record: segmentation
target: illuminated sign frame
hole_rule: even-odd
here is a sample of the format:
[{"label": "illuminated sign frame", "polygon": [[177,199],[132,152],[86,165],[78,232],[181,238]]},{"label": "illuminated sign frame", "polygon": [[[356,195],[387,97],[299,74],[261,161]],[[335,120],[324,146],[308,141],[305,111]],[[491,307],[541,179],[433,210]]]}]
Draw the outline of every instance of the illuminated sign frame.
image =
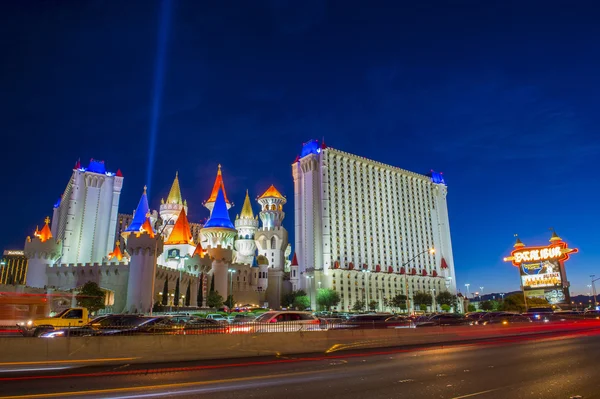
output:
[{"label": "illuminated sign frame", "polygon": [[565,242],[561,241],[547,246],[527,247],[518,248],[512,251],[510,257],[505,258],[506,261],[512,261],[513,266],[520,267],[522,263],[549,260],[555,260],[561,262],[567,261],[572,253],[577,253],[579,249],[573,248],[569,248]]}]

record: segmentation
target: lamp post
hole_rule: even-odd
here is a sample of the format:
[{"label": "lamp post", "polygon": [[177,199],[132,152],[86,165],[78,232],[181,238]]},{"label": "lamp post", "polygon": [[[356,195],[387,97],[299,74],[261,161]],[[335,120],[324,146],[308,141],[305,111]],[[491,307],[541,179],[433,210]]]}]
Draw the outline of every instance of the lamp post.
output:
[{"label": "lamp post", "polygon": [[[368,311],[369,309],[369,287],[368,282],[370,274],[365,274],[365,297],[366,307]],[[370,273],[370,270],[366,269],[362,269],[361,272],[366,273]]]},{"label": "lamp post", "polygon": [[483,292],[484,288],[482,285],[480,288],[480,300],[482,300]]},{"label": "lamp post", "polygon": [[[158,236],[156,240],[155,238],[155,249],[153,257],[154,257],[153,267],[152,282],[152,305],[154,305],[155,298],[154,297],[154,293],[156,278],[157,266],[157,262],[158,240],[157,242]],[[170,217],[167,221],[162,229],[158,235],[160,237],[162,237],[162,235],[169,223],[173,218],[174,217]],[[152,306],[149,313],[151,317],[153,314],[153,307],[155,306]],[[148,212],[146,216],[148,219],[150,216],[150,212]]]},{"label": "lamp post", "polygon": [[0,283],[2,283],[2,279],[5,269],[6,262],[4,260],[0,260]]},{"label": "lamp post", "polygon": [[432,302],[433,306],[432,307],[432,311],[435,313],[437,310],[437,306],[435,296],[436,291],[435,288],[433,288],[431,289],[432,297]]},{"label": "lamp post", "polygon": [[[405,280],[405,285],[406,298],[406,303],[407,315],[410,311],[409,287],[408,285],[408,270],[405,268],[405,274],[404,272]],[[428,252],[432,255],[435,253],[435,248],[431,248],[426,250],[419,253],[409,260],[402,265],[401,267],[405,267],[419,256]]]},{"label": "lamp post", "polygon": [[315,278],[313,277],[315,276],[306,276],[306,277],[308,281],[309,289],[309,293],[310,309],[313,310],[312,307],[312,288],[311,279]]},{"label": "lamp post", "polygon": [[600,280],[600,278],[598,278],[594,279],[595,275],[590,275],[591,280],[593,298],[594,304],[594,308],[596,308],[598,307],[596,290],[595,287],[595,281],[596,281]]},{"label": "lamp post", "polygon": [[231,303],[229,304],[230,306],[230,310],[233,306],[233,274],[236,272],[235,269],[228,269],[228,272],[230,276],[230,289],[228,297],[231,297],[232,299]]}]

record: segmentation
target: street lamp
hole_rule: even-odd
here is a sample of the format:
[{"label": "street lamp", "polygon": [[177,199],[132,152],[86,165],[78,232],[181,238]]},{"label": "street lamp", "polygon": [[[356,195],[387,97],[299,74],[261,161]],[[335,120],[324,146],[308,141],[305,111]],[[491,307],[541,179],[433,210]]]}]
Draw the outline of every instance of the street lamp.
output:
[{"label": "street lamp", "polygon": [[[152,276],[152,302],[154,303],[155,299],[154,294],[156,280],[157,266],[158,266],[157,262],[158,258],[157,254],[158,250],[158,240],[156,239],[154,240],[155,244],[154,252],[153,259],[154,257]],[[172,218],[168,219],[161,231],[157,234],[160,238],[169,223],[174,217],[170,217]],[[151,317],[153,314],[153,306],[151,306],[149,313]],[[148,219],[150,216],[150,211],[145,215]]]},{"label": "street lamp", "polygon": [[600,280],[600,278],[598,278],[594,279],[595,275],[590,275],[592,288],[592,292],[594,301],[594,308],[597,308],[598,306],[596,292],[595,285],[594,282]]},{"label": "street lamp", "polygon": [[499,295],[501,296],[502,300],[503,300],[505,293],[500,293]]},{"label": "street lamp", "polygon": [[435,288],[433,288],[431,289],[432,295],[432,300],[433,304],[432,309],[434,313],[437,311],[437,308],[435,295],[436,291]]},{"label": "street lamp", "polygon": [[313,276],[306,276],[307,280],[308,280],[309,288],[309,296],[310,306],[311,310],[313,310],[312,303],[312,296],[311,287],[312,289],[311,280],[315,277]]},{"label": "street lamp", "polygon": [[480,288],[480,300],[482,300],[482,297],[484,288],[482,285]]},{"label": "street lamp", "polygon": [[[232,299],[233,297],[233,288],[232,290],[233,284],[233,274],[236,272],[235,269],[228,269],[228,272],[230,276],[230,286],[229,297],[230,295]],[[231,303],[230,303],[231,307],[230,305],[231,308],[233,304]],[[232,300],[231,302],[233,302]]]},{"label": "street lamp", "polygon": [[[365,297],[366,307],[368,311],[369,309],[369,290],[368,292],[369,287],[368,282],[369,274],[366,274],[365,277]],[[366,273],[370,273],[370,270],[366,269],[362,269],[361,272]]]},{"label": "street lamp", "polygon": [[[408,271],[406,267],[405,270],[405,274],[404,272],[405,281],[406,303],[407,315],[410,311],[409,287],[408,284]],[[419,253],[412,258],[406,262],[400,267],[404,268],[405,267],[415,259],[421,255],[426,253],[429,252],[432,256],[435,252],[435,248],[430,248]]]}]

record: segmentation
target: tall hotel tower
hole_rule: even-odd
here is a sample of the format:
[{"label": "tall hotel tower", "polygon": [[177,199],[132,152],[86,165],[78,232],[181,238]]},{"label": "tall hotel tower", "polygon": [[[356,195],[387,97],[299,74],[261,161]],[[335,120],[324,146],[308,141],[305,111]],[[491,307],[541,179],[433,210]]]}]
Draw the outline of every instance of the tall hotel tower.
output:
[{"label": "tall hotel tower", "polygon": [[119,169],[116,173],[108,172],[105,167],[104,162],[92,159],[87,168],[81,166],[79,160],[75,166],[71,177],[63,194],[54,207],[51,230],[52,235],[58,242],[62,242],[62,255],[59,260],[61,264],[80,263],[101,263],[114,247],[120,195],[123,181],[123,177]]},{"label": "tall hotel tower", "polygon": [[297,276],[290,276],[292,283],[310,292],[314,308],[317,288],[330,288],[339,292],[342,300],[337,309],[345,311],[352,308],[357,301],[378,302],[378,310],[385,310],[384,303],[398,294],[408,294],[410,308],[413,309],[412,296],[417,290],[433,294],[446,290],[457,293],[446,199],[447,188],[441,174],[432,171],[429,175],[422,175],[334,149],[314,140],[303,145],[302,151],[293,164],[295,220],[295,260],[298,264]]}]

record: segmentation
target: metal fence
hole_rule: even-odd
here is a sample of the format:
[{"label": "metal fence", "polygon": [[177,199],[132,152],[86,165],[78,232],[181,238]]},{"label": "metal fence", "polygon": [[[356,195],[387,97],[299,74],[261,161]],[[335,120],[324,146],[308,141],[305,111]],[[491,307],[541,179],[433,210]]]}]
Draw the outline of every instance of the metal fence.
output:
[{"label": "metal fence", "polygon": [[539,316],[521,317],[512,319],[503,317],[474,319],[459,316],[451,317],[424,317],[412,318],[403,316],[383,315],[366,315],[347,318],[318,318],[305,314],[290,316],[284,312],[275,312],[279,317],[260,317],[256,320],[246,317],[217,320],[185,315],[150,316],[132,315],[116,315],[102,316],[87,324],[77,322],[51,325],[24,324],[19,326],[11,325],[0,325],[0,336],[21,336],[51,338],[74,337],[115,336],[169,335],[236,334],[309,331],[314,332],[347,329],[378,329],[417,328],[435,326],[452,326],[546,322],[552,322],[584,320],[600,320],[600,315],[597,311],[580,314],[562,313],[550,313]]}]

